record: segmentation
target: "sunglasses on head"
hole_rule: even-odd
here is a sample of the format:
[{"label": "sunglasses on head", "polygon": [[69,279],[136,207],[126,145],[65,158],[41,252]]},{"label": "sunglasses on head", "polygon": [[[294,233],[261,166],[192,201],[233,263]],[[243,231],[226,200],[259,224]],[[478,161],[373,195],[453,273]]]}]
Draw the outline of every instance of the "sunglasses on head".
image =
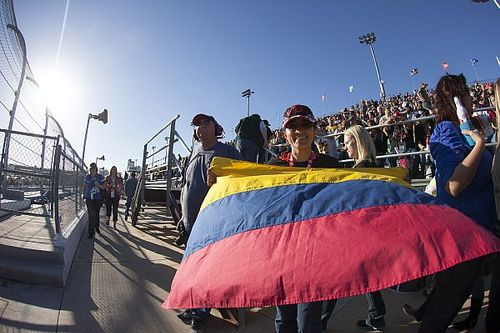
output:
[{"label": "sunglasses on head", "polygon": [[208,126],[210,123],[210,119],[206,119],[204,120],[203,120],[197,123],[198,124],[193,124],[193,127],[197,128],[203,126]]}]

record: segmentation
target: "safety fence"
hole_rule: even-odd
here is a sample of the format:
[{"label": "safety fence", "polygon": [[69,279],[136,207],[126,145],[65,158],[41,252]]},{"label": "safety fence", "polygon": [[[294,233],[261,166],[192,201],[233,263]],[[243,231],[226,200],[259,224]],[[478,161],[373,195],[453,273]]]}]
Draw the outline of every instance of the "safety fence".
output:
[{"label": "safety fence", "polygon": [[0,164],[1,193],[0,212],[53,218],[57,234],[63,233],[66,227],[83,213],[84,207],[81,190],[81,185],[85,176],[85,169],[78,155],[62,137],[55,137],[0,129],[0,136],[4,137],[9,133],[11,137],[10,155],[9,164]]},{"label": "safety fence", "polygon": [[84,212],[84,205],[81,196],[81,186],[86,169],[82,160],[64,137],[64,133],[61,126],[50,112],[43,98],[37,81],[28,61],[26,44],[23,36],[17,25],[14,9],[13,0],[0,0],[0,140],[1,148],[0,171],[0,217],[13,213],[44,217],[53,219],[57,234],[63,233],[67,226]]}]

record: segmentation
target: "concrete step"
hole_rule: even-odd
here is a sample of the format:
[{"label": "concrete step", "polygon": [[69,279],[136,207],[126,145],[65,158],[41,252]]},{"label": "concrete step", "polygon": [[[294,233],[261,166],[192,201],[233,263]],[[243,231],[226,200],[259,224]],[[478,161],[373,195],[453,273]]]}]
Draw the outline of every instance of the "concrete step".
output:
[{"label": "concrete step", "polygon": [[63,274],[64,270],[64,263],[58,264],[51,262],[47,262],[34,259],[32,260],[28,259],[6,258],[0,255],[0,278],[2,278],[39,285],[43,285],[55,287],[64,287],[64,281]]},{"label": "concrete step", "polygon": [[52,265],[56,264],[64,264],[64,249],[62,248],[56,247],[50,244],[38,244],[33,242],[27,243],[24,241],[12,239],[0,238],[0,260],[15,259],[21,261],[31,261],[37,263],[44,263]]}]

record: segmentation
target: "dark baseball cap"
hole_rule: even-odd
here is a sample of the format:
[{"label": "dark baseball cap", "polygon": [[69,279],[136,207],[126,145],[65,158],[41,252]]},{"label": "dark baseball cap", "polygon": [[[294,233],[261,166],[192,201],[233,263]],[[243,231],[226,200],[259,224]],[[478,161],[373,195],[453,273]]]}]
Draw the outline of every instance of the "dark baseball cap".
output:
[{"label": "dark baseball cap", "polygon": [[197,126],[199,125],[201,121],[206,120],[210,120],[217,124],[217,122],[213,116],[208,115],[200,113],[194,116],[191,123],[192,125]]},{"label": "dark baseball cap", "polygon": [[294,105],[286,109],[283,118],[283,128],[287,127],[286,126],[291,120],[300,118],[309,122],[314,125],[316,121],[314,116],[311,110],[308,106],[302,105]]}]

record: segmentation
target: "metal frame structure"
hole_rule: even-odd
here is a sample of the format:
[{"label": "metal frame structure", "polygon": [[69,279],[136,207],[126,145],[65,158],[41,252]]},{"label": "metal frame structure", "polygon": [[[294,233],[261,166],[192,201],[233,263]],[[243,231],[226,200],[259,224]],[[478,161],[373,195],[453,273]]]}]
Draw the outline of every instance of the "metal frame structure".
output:
[{"label": "metal frame structure", "polygon": [[[174,169],[180,170],[181,166],[174,153],[174,147],[175,143],[180,142],[186,151],[190,154],[191,149],[182,138],[176,129],[176,122],[181,115],[177,115],[165,125],[144,144],[143,151],[142,165],[137,188],[131,204],[132,214],[132,223],[135,227],[141,209],[147,202],[152,205],[157,204],[166,205],[167,212],[177,221],[180,217],[180,211],[175,198],[172,192],[174,188],[173,179],[174,181],[173,173]],[[147,201],[146,190],[156,190],[165,191],[164,200],[160,201]],[[153,147],[153,141],[163,133],[165,133],[164,142],[161,146],[157,144],[154,152],[149,153],[149,146]],[[154,165],[154,157],[165,151],[164,163],[158,165]],[[178,183],[174,185],[177,187]]]}]

